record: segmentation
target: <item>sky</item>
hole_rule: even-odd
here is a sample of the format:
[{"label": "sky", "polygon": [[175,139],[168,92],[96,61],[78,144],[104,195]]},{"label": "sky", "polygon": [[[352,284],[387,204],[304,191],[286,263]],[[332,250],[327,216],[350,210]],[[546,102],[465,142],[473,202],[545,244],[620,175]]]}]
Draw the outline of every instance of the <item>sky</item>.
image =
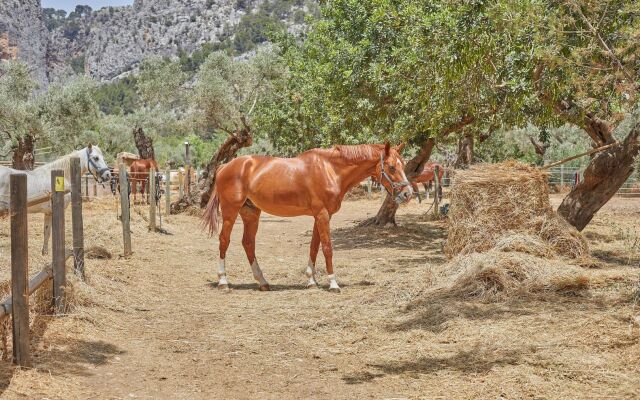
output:
[{"label": "sky", "polygon": [[41,2],[43,8],[48,8],[63,9],[69,12],[74,10],[77,4],[87,5],[91,6],[95,11],[103,7],[108,6],[118,6],[129,5],[133,3],[133,0],[42,0]]}]

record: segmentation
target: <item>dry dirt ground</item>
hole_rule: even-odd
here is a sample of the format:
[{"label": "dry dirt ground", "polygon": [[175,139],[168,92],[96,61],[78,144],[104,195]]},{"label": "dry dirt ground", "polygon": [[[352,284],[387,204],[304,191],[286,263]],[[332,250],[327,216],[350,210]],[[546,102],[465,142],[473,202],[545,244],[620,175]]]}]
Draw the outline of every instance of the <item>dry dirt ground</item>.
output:
[{"label": "dry dirt ground", "polygon": [[[228,276],[234,290],[222,292],[214,285],[217,240],[206,238],[195,216],[171,216],[163,223],[171,236],[147,232],[142,209],[133,213],[133,258],[121,259],[121,230],[110,199],[85,204],[87,246],[102,245],[115,256],[110,260],[87,260],[88,284],[74,282],[71,311],[62,317],[38,316],[33,323],[33,369],[16,369],[7,361],[0,361],[0,399],[117,399],[370,398],[638,398],[640,391],[640,304],[634,305],[634,292],[639,280],[640,200],[613,200],[585,231],[595,257],[603,263],[600,268],[587,271],[595,285],[587,292],[519,298],[497,303],[465,301],[419,301],[435,283],[432,269],[446,261],[440,250],[446,235],[443,222],[427,222],[422,217],[428,206],[414,203],[399,210],[398,229],[355,228],[354,222],[376,213],[380,199],[347,201],[333,220],[336,271],[343,290],[341,294],[328,293],[326,275],[319,276],[323,289],[304,290],[312,219],[263,216],[258,236],[257,254],[273,292],[258,292],[240,242],[242,223],[236,224],[228,260]],[[30,217],[32,272],[47,261],[40,254],[42,217]],[[9,267],[8,220],[0,220],[0,267],[5,273]]]}]

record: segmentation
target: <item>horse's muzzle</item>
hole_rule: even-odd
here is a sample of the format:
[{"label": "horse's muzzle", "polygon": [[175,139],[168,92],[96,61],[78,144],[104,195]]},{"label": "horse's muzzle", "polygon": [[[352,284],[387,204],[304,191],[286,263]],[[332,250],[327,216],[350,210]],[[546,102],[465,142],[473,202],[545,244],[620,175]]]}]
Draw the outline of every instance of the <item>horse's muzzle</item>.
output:
[{"label": "horse's muzzle", "polygon": [[410,201],[410,200],[413,196],[413,191],[411,187],[412,186],[406,186],[396,195],[395,200],[397,204],[400,204],[405,203]]},{"label": "horse's muzzle", "polygon": [[102,182],[107,182],[111,181],[111,172],[108,170],[101,175]]}]

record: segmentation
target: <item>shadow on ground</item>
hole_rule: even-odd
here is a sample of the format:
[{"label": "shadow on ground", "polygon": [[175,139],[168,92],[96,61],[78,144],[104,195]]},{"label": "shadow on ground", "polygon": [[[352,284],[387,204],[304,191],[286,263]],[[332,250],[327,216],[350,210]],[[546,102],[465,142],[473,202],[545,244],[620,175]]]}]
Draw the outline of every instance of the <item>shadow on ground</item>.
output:
[{"label": "shadow on ground", "polygon": [[465,373],[485,373],[496,367],[508,365],[516,365],[521,362],[523,355],[521,350],[490,348],[477,346],[469,350],[464,350],[450,356],[438,357],[421,357],[415,360],[407,361],[390,361],[366,365],[373,370],[344,375],[342,379],[348,384],[358,384],[371,381],[376,378],[388,375],[398,375],[407,374],[411,375],[432,374],[445,370],[453,370]]},{"label": "shadow on ground", "polygon": [[[418,222],[406,222],[399,226],[395,227],[382,228],[374,227],[360,227],[356,225],[349,227],[339,228],[332,231],[332,236],[334,249],[340,250],[361,249],[378,249],[385,248],[441,252],[442,243],[446,236],[446,230],[440,223]],[[415,219],[420,218],[416,214]]]},{"label": "shadow on ground", "polygon": [[[104,364],[117,355],[125,354],[124,352],[112,344],[102,341],[96,341],[68,338],[59,338],[55,337],[47,339],[46,349],[41,349],[41,343],[49,322],[53,317],[49,315],[37,315],[31,327],[31,361],[32,367],[41,370],[48,371],[53,375],[63,376],[67,375],[88,376],[92,374],[87,365],[97,366]],[[9,386],[14,373],[18,367],[14,366],[11,362],[11,353],[8,360],[4,361],[0,364],[0,394],[4,392]]]},{"label": "shadow on ground", "polygon": [[[307,288],[305,283],[295,284],[277,284],[269,283],[270,291],[295,291],[318,290],[323,290],[328,291],[328,285],[321,285],[315,288]],[[256,283],[243,283],[235,284],[231,283],[228,291],[232,292],[236,290],[243,291],[259,291],[259,285]],[[374,286],[375,283],[365,280],[353,283],[340,283],[340,288],[355,287],[361,287]],[[218,283],[210,281],[205,285],[211,289],[218,290]]]},{"label": "shadow on ground", "polygon": [[441,296],[433,294],[408,305],[405,312],[406,317],[400,321],[388,325],[387,329],[392,332],[420,329],[436,333],[442,332],[447,329],[449,322],[457,319],[495,321],[506,320],[523,316],[536,314],[543,310],[548,313],[551,309],[554,313],[570,312],[601,311],[615,307],[617,300],[609,299],[591,295],[587,292],[577,294],[573,292],[561,293],[547,293],[524,295],[519,298],[498,302],[467,301],[449,297],[444,292]]},{"label": "shadow on ground", "polygon": [[619,266],[628,266],[637,264],[640,260],[638,257],[625,257],[620,255],[616,252],[604,250],[593,250],[591,253],[593,257],[605,263],[614,265]]}]

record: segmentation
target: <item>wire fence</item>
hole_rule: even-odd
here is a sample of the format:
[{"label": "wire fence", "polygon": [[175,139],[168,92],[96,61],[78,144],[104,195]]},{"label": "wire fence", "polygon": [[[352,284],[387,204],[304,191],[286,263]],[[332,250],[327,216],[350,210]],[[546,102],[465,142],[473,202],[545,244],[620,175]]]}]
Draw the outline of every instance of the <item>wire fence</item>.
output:
[{"label": "wire fence", "polygon": [[[569,190],[582,181],[585,167],[580,168],[559,166],[560,167],[549,168],[549,182],[550,186],[558,191]],[[640,183],[638,173],[638,171],[634,171],[631,175],[619,189],[616,194],[617,196],[624,197],[640,197]]]}]

